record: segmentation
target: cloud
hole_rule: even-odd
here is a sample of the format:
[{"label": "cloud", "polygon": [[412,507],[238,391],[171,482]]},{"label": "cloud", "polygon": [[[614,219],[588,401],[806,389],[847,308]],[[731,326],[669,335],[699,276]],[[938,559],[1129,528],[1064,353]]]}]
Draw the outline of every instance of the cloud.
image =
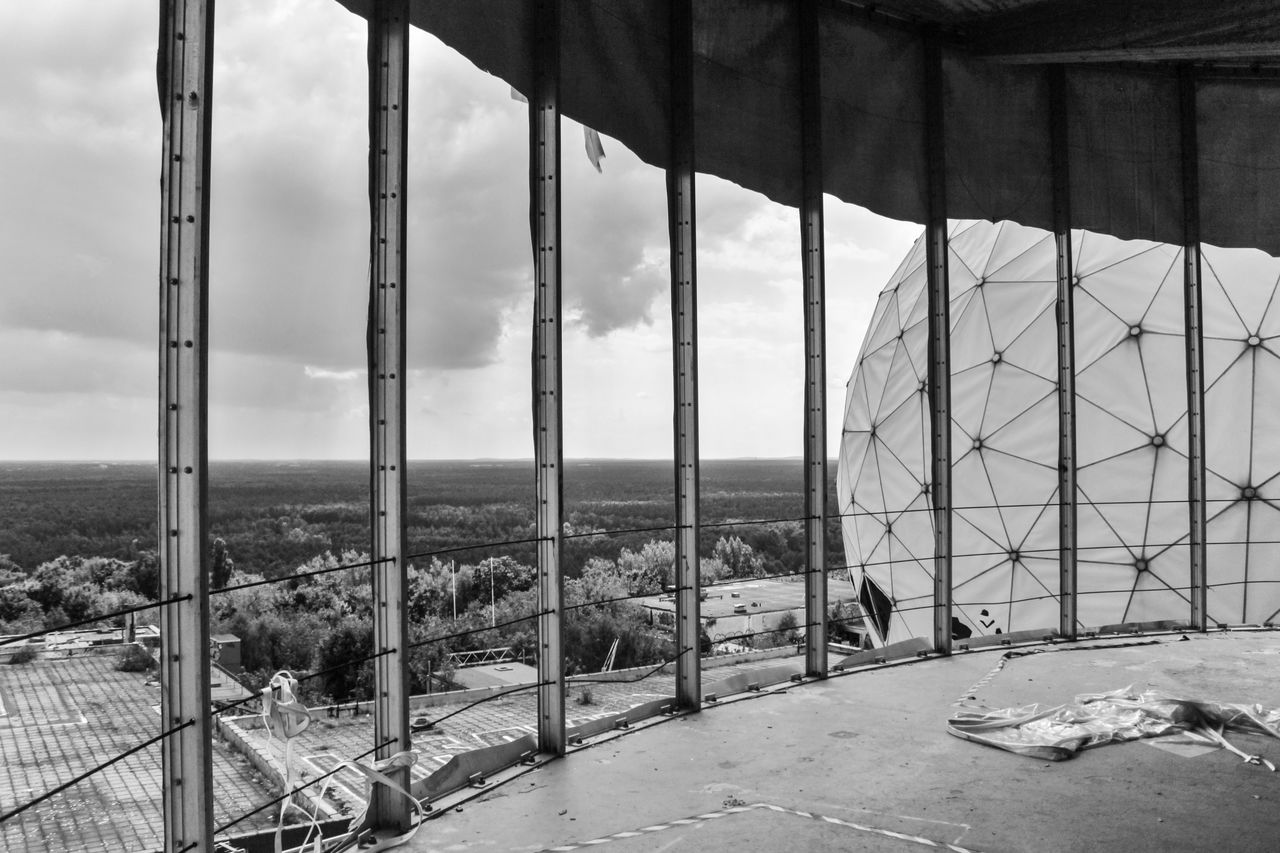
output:
[{"label": "cloud", "polygon": [[652,323],[654,303],[669,292],[670,268],[668,248],[665,173],[644,164],[616,140],[602,138],[609,157],[603,163],[603,173],[597,173],[578,143],[581,138],[580,125],[566,120],[562,129],[564,271],[564,305],[591,337]]},{"label": "cloud", "polygon": [[[154,456],[161,125],[154,84],[156,3],[0,4],[0,344],[0,443],[7,455],[55,458]],[[369,265],[365,23],[333,2],[220,0],[217,21],[210,272],[210,439],[213,456],[361,457],[367,452],[364,368]],[[528,211],[526,106],[511,99],[508,85],[479,71],[430,36],[414,30],[411,39],[408,281],[410,453],[415,456],[531,456],[529,363],[533,290]],[[566,119],[562,131],[566,451],[571,455],[669,456],[671,372],[665,177],[608,137],[602,175],[583,154],[580,127]],[[726,182],[698,177],[698,228],[704,453],[710,456],[796,453],[802,337],[797,213]],[[848,374],[877,293],[919,230],[828,201],[829,380]]]},{"label": "cloud", "polygon": [[154,400],[157,350],[110,338],[93,338],[59,331],[21,330],[0,335],[0,391],[45,395],[88,393],[121,397],[146,397]]}]

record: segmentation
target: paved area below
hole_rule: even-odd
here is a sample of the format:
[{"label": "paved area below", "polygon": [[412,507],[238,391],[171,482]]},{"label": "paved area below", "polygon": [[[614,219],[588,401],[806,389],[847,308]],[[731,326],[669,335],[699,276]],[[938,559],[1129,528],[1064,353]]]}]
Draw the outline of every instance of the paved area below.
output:
[{"label": "paved area below", "polygon": [[[455,755],[519,739],[526,734],[536,734],[536,690],[528,689],[480,700],[470,697],[452,703],[414,710],[412,719],[433,722],[432,728],[413,734],[413,747],[421,757],[411,771],[413,780],[423,779],[449,762]],[[374,744],[373,724],[368,705],[346,706],[336,718],[317,713],[306,730],[293,739],[291,758],[297,784],[313,780],[339,767],[343,761],[365,754]],[[568,728],[623,713],[636,706],[675,695],[674,676],[669,667],[651,673],[641,672],[622,681],[576,681],[568,689]],[[320,791],[331,816],[349,816],[360,812],[366,801],[366,780],[354,769],[343,768],[308,790]],[[285,764],[285,744],[278,739],[269,738],[260,717],[248,716],[227,721],[241,732],[248,747],[264,755],[282,776]],[[792,663],[802,667],[802,659],[772,658],[707,667],[702,676],[707,688],[731,676]]]},{"label": "paved area below", "polygon": [[[159,687],[148,686],[142,674],[115,671],[115,654],[79,655],[0,667],[0,813],[7,812],[151,738],[160,732]],[[161,750],[157,743],[107,768],[0,825],[0,849],[10,853],[159,850],[163,843]],[[214,741],[215,823],[220,826],[275,796],[272,787],[241,755]],[[272,827],[274,815],[268,811],[240,824],[246,830]]]},{"label": "paved area below", "polygon": [[[997,671],[1003,648],[846,675],[705,709],[574,751],[566,758],[529,771],[424,825],[408,849],[419,853],[568,850],[602,847],[624,853],[658,850],[897,851],[951,849],[992,853],[1034,851],[1273,851],[1280,836],[1280,777],[1222,750],[1189,758],[1140,742],[1094,748],[1064,762],[1046,762],[974,744],[946,734],[946,720],[963,696],[990,708],[1069,701],[1074,695],[1136,685],[1200,698],[1280,706],[1280,633],[1230,633],[1139,645],[1113,640],[1045,647],[1045,653],[1013,658]],[[1228,734],[1243,749],[1280,762],[1280,740]]]}]

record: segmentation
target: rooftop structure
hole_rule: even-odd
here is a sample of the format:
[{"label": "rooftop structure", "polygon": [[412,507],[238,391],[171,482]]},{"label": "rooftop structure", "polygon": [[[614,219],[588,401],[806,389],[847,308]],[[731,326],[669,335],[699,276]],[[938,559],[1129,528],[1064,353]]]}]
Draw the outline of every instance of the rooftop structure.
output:
[{"label": "rooftop structure", "polygon": [[[948,739],[935,728],[953,701],[989,673],[990,656],[958,654],[954,484],[958,459],[951,429],[952,371],[948,222],[964,218],[1014,221],[1054,232],[1057,435],[1069,450],[1076,437],[1073,350],[1079,328],[1071,306],[1072,228],[1179,245],[1186,403],[1186,613],[1177,619],[1203,646],[1208,623],[1205,331],[1203,325],[1201,243],[1280,252],[1280,139],[1273,131],[1280,100],[1280,17],[1273,2],[1247,0],[1227,15],[1196,0],[1110,4],[1062,0],[886,0],[716,0],[604,3],[581,0],[342,0],[369,21],[369,312],[357,320],[367,334],[371,504],[372,652],[349,663],[373,668],[373,738],[353,759],[384,759],[390,783],[374,785],[364,830],[389,839],[405,830],[420,801],[437,802],[503,768],[557,760],[575,744],[654,716],[679,717],[645,737],[671,736],[656,762],[619,748],[613,778],[582,772],[583,762],[557,762],[547,771],[566,784],[507,807],[535,810],[540,821],[589,810],[592,820],[542,836],[572,846],[604,839],[640,847],[660,821],[691,828],[709,796],[759,844],[773,821],[824,816],[859,794],[867,811],[812,826],[871,826],[858,840],[870,846],[969,841],[987,789],[1059,801],[1076,786],[1033,786],[1030,766]],[[405,604],[408,552],[405,489],[408,253],[409,25],[424,28],[515,88],[529,103],[529,197],[534,339],[530,373],[537,502],[537,598],[527,620],[537,668],[525,734],[459,755],[423,779],[396,758],[417,744],[410,722],[409,651],[450,637],[412,638]],[[574,726],[564,648],[566,622],[581,611],[564,596],[562,264],[560,115],[608,134],[666,172],[671,278],[675,626],[669,695]],[[804,665],[738,674],[711,691],[700,660],[700,557],[697,174],[713,174],[799,209],[801,289],[796,295],[805,341],[804,460]],[[922,450],[932,526],[927,630],[913,640],[829,662],[826,533],[824,194],[924,225],[925,394],[933,427]],[[158,90],[163,124],[159,366],[160,709],[164,846],[173,853],[213,851],[216,836],[256,812],[221,822],[216,813],[214,722],[208,647],[207,439],[211,148],[213,0],[165,0],[161,6]],[[1064,848],[1078,836],[1093,850],[1119,836],[1135,848],[1157,836],[1166,848],[1254,838],[1216,817],[1250,818],[1252,789],[1228,800],[1215,773],[1207,808],[1201,786],[1175,788],[1177,804],[1207,819],[1180,823],[1178,832],[1099,834],[1109,825],[1065,810],[1046,824],[1044,805],[982,813],[980,841],[993,849]],[[1050,638],[1080,648],[1076,559],[1077,465],[1059,450],[1057,619]],[[760,692],[774,680],[788,685],[785,714],[761,700],[749,731],[717,726],[724,716],[698,713],[736,691]],[[1098,811],[1115,806],[1117,780],[1150,786],[1153,772],[1125,776],[1111,763],[1101,779],[1080,777],[1080,803]],[[487,844],[529,845],[529,822],[488,816],[476,830]],[[716,748],[719,771],[754,760],[781,784],[742,784],[742,771],[726,779],[689,755]],[[881,740],[860,772],[830,745]],[[924,663],[789,689],[848,669],[917,659]],[[1040,676],[1059,700],[1072,679],[1050,670]],[[847,846],[848,836],[820,835],[811,846]],[[611,822],[621,793],[635,820]],[[17,807],[32,811],[58,795],[45,791]],[[878,770],[893,782],[882,796],[869,781]],[[1204,672],[1216,661],[1192,656],[1183,665]],[[1143,665],[1106,657],[1102,669]],[[1002,701],[1028,701],[1020,689],[1000,694]]]},{"label": "rooftop structure", "polygon": [[[715,644],[731,643],[738,650],[749,648],[754,641],[761,640],[767,645],[780,645],[789,641],[782,636],[771,633],[779,629],[779,623],[787,613],[795,618],[793,632],[799,634],[806,617],[803,579],[761,579],[743,578],[718,584],[705,592],[700,602],[699,614],[708,637]],[[856,634],[862,630],[861,620],[855,620],[858,599],[856,587],[844,577],[827,577],[828,604],[833,607],[847,605],[853,608],[844,626]],[[658,624],[673,625],[676,617],[675,594],[666,593],[640,599],[640,603]]]}]

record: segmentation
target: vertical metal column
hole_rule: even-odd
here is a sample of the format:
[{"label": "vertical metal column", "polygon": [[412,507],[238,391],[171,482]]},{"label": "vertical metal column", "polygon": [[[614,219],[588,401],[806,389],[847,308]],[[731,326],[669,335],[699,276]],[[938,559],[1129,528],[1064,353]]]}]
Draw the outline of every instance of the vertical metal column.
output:
[{"label": "vertical metal column", "polygon": [[931,420],[931,490],[934,526],[934,651],[949,655],[951,648],[952,591],[952,519],[949,321],[948,228],[946,210],[946,181],[944,115],[944,85],[940,47],[935,37],[926,36],[924,48],[925,146],[927,165],[928,217],[926,228],[928,330],[929,334],[928,386]]},{"label": "vertical metal column", "polygon": [[562,390],[560,165],[559,58],[560,0],[538,0],[535,16],[534,89],[530,102],[530,144],[531,232],[534,242],[535,283],[534,362],[534,422],[537,488],[539,681],[538,696],[538,748],[560,756],[566,752],[566,733],[562,606],[563,578],[560,563],[562,539]]},{"label": "vertical metal column", "polygon": [[210,148],[214,0],[168,0],[163,4],[158,88],[164,125],[162,176],[163,216],[160,273],[158,547],[160,562],[160,601],[179,601],[159,608],[161,647],[161,728],[184,727],[162,741],[164,837],[166,850],[213,851],[210,679],[206,508],[207,480],[208,275]]},{"label": "vertical metal column", "polygon": [[699,533],[699,463],[697,397],[697,348],[693,74],[693,23],[691,3],[673,0],[670,5],[670,160],[667,173],[668,220],[671,258],[674,395],[675,506],[677,521],[675,552],[677,672],[676,697],[679,707],[696,711],[701,704]]},{"label": "vertical metal column", "polygon": [[826,494],[827,482],[825,324],[825,270],[820,42],[816,0],[799,0],[801,87],[802,168],[801,235],[805,336],[805,416],[806,616],[806,674],[816,677],[827,676]]},{"label": "vertical metal column", "polygon": [[1188,421],[1188,505],[1189,513],[1190,617],[1193,629],[1204,631],[1207,627],[1207,571],[1203,357],[1203,339],[1202,318],[1196,84],[1192,69],[1184,64],[1179,69],[1181,163],[1184,215],[1184,294]]},{"label": "vertical metal column", "polygon": [[[406,495],[406,313],[405,309],[408,68],[408,0],[377,0],[370,10],[368,37],[370,150],[371,266],[369,323],[367,332],[370,414],[372,530],[374,617],[375,671],[374,733],[378,759],[410,748],[408,701],[407,547],[405,525]],[[370,813],[376,826],[406,829],[411,818],[405,798],[380,785],[373,786]],[[387,773],[406,790],[410,784],[407,766]]]},{"label": "vertical metal column", "polygon": [[1058,470],[1059,512],[1060,617],[1059,632],[1063,637],[1074,639],[1078,633],[1077,510],[1076,415],[1075,410],[1074,272],[1071,231],[1067,96],[1065,68],[1059,65],[1049,67],[1050,127],[1053,209],[1057,264],[1056,319],[1057,323],[1059,451]]}]

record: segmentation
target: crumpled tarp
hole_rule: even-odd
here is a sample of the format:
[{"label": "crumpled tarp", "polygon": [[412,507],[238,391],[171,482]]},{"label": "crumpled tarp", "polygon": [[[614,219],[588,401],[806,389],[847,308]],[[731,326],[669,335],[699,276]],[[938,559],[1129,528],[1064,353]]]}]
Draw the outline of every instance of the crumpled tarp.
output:
[{"label": "crumpled tarp", "polygon": [[1222,733],[1231,730],[1280,738],[1280,709],[1268,709],[1261,706],[1182,698],[1156,691],[1136,692],[1131,686],[1106,693],[1077,695],[1070,703],[1049,707],[1038,704],[996,710],[961,709],[948,720],[948,732],[957,737],[1039,759],[1057,761],[1069,759],[1082,750],[1111,743],[1174,735],[1196,742],[1228,748],[1249,762],[1276,768],[1267,760],[1241,752],[1226,741]]}]

